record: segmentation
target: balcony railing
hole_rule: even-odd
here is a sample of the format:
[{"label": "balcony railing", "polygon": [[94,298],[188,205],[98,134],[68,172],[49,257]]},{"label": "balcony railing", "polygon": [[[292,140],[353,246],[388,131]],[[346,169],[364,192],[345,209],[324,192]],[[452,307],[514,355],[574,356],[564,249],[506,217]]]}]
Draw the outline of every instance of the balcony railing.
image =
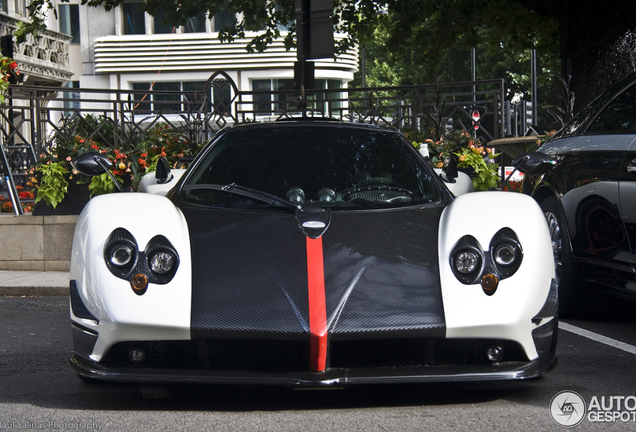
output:
[{"label": "balcony railing", "polygon": [[[40,30],[37,36],[28,33],[25,42],[17,44],[13,36],[13,51],[12,56],[19,64],[22,76],[28,76],[30,83],[52,85],[61,85],[69,81],[73,75],[70,69],[69,58],[69,43],[73,37],[50,30]],[[1,15],[0,21],[1,36],[11,36],[17,28],[17,20],[7,16]]]}]

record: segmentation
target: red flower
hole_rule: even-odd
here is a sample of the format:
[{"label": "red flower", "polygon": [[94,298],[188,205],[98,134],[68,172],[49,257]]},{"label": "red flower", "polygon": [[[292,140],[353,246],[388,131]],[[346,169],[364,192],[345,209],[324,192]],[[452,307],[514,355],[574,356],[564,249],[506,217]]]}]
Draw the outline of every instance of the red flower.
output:
[{"label": "red flower", "polygon": [[10,70],[14,70],[17,66],[17,62],[13,61],[15,62],[12,63],[8,66]]}]

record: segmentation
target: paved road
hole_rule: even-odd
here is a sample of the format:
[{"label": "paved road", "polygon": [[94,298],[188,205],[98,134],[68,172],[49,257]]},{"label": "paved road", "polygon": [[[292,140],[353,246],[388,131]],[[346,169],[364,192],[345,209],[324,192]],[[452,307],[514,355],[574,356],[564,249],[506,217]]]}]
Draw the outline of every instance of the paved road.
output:
[{"label": "paved road", "polygon": [[[564,430],[553,421],[548,408],[553,397],[562,390],[572,390],[580,394],[589,406],[594,396],[600,401],[604,396],[606,406],[612,396],[636,396],[636,305],[610,299],[599,300],[598,311],[586,320],[564,322],[571,331],[561,331],[558,352],[560,362],[557,369],[542,379],[521,382],[458,384],[369,386],[341,390],[299,391],[266,387],[230,387],[195,385],[156,386],[119,384],[91,385],[80,382],[65,363],[72,349],[66,299],[59,297],[0,297],[0,432],[11,429],[46,430],[86,429],[91,428],[112,431],[178,430],[199,431],[411,431],[431,430],[511,431]],[[573,430],[636,430],[636,420],[598,423],[586,419]],[[635,398],[624,412],[636,414]]]}]

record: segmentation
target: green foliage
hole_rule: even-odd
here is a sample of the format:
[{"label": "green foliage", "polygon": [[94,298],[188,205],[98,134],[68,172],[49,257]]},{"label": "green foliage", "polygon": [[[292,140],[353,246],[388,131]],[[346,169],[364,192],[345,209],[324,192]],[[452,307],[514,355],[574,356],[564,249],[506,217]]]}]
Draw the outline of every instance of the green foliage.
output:
[{"label": "green foliage", "polygon": [[[113,192],[118,189],[107,173],[90,178],[80,174],[71,167],[71,161],[77,156],[90,151],[98,152],[110,159],[113,165],[112,173],[121,185],[135,189],[144,174],[155,169],[157,161],[161,156],[166,157],[171,165],[175,166],[182,156],[195,156],[203,145],[186,140],[186,132],[170,128],[167,124],[160,123],[127,139],[109,118],[88,115],[74,119],[66,128],[56,131],[54,138],[55,147],[47,154],[41,154],[34,177],[30,179],[29,185],[38,188],[37,201],[43,200],[48,204],[54,207],[65,197],[69,183],[88,184],[92,196]],[[115,147],[112,143],[117,143],[120,147]]]},{"label": "green foliage", "polygon": [[[530,53],[532,48],[537,48],[538,64],[538,93],[540,104],[550,106],[559,104],[560,69],[559,32],[556,20],[541,17],[514,0],[494,0],[477,4],[472,0],[403,0],[388,4],[387,12],[378,22],[374,30],[365,38],[358,38],[364,49],[367,87],[392,86],[471,81],[471,49],[475,47],[476,61],[476,76],[477,80],[504,78],[507,100],[516,94],[523,94],[525,100],[531,100],[531,80]],[[540,123],[552,128],[553,118],[544,110],[540,110]],[[351,86],[361,86],[361,76],[357,75]]]},{"label": "green foliage", "polygon": [[36,170],[41,177],[40,183],[35,201],[35,203],[44,200],[49,206],[56,207],[58,203],[62,201],[67,192],[68,182],[66,177],[69,171],[64,167],[62,162],[50,162],[40,166]]},{"label": "green foliage", "polygon": [[[88,187],[91,192],[91,197],[98,195],[114,192],[116,189],[116,187],[108,173],[104,173],[100,175],[92,177],[90,183]],[[123,184],[123,180],[117,176],[115,178],[119,183]]]},{"label": "green foliage", "polygon": [[495,154],[493,149],[484,146],[475,138],[471,136],[465,131],[460,131],[454,130],[447,133],[438,141],[434,141],[429,138],[420,143],[413,142],[414,147],[419,148],[423,143],[427,144],[431,163],[437,168],[441,168],[446,158],[453,156],[458,156],[458,167],[465,170],[471,177],[474,188],[479,191],[488,190],[498,185],[499,177],[498,171],[499,165],[492,160],[500,154]]},{"label": "green foliage", "polygon": [[495,163],[487,163],[485,156],[475,150],[477,149],[464,148],[461,152],[455,154],[460,157],[458,167],[470,169],[472,171],[471,178],[475,190],[480,191],[485,191],[491,188],[497,187],[499,179],[498,171],[499,165]]}]

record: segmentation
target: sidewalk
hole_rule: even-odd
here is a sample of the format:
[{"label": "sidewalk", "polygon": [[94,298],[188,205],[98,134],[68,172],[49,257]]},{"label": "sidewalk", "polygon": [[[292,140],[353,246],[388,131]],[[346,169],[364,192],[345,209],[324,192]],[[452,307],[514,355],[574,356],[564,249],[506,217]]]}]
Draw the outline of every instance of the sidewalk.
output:
[{"label": "sidewalk", "polygon": [[39,271],[8,271],[0,270],[0,296],[68,296],[69,282],[70,277],[69,272],[57,271],[37,272]]}]

